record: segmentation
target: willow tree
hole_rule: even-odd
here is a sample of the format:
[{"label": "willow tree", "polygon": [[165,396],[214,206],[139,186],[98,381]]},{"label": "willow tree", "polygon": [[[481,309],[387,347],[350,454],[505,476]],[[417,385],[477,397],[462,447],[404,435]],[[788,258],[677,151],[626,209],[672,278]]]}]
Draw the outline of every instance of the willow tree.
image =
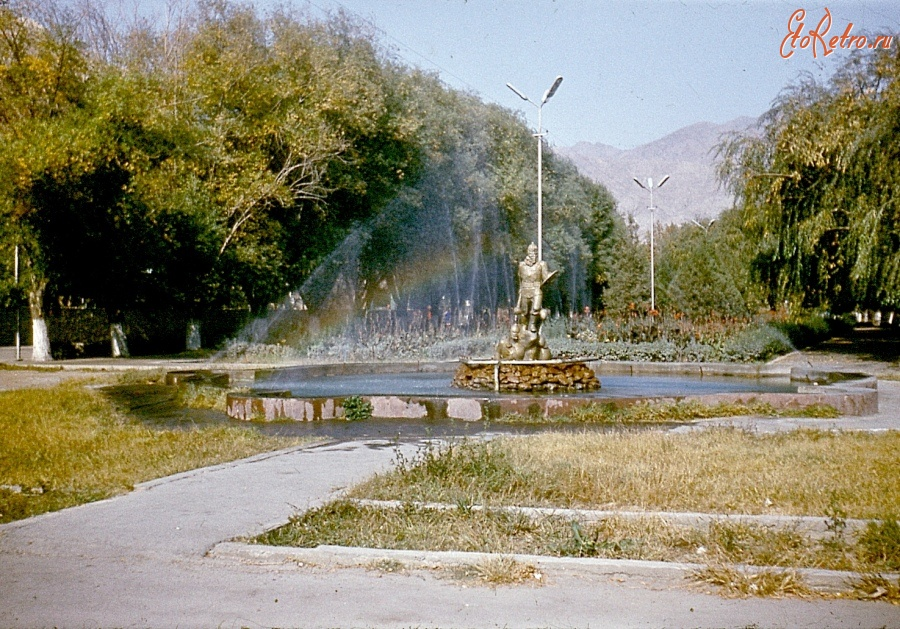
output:
[{"label": "willow tree", "polygon": [[845,311],[855,308],[900,308],[900,50],[878,50],[853,55],[825,85],[808,79],[786,90],[761,120],[760,133],[731,137],[720,146],[720,174],[736,195],[746,234],[758,243],[753,267],[766,285],[771,307],[786,301],[799,305]]}]

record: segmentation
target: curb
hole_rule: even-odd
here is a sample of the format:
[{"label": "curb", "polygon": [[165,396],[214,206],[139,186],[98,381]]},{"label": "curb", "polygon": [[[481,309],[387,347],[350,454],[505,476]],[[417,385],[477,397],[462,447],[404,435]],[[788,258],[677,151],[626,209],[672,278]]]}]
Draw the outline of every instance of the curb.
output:
[{"label": "curb", "polygon": [[[407,567],[425,569],[477,564],[498,557],[507,557],[523,563],[527,563],[548,572],[563,572],[569,575],[600,577],[622,576],[671,580],[683,580],[708,565],[656,561],[557,557],[536,555],[446,551],[393,550],[385,549],[323,545],[313,548],[280,547],[231,542],[221,542],[208,551],[207,558],[231,560],[253,565],[267,566],[292,564],[298,567],[372,568],[382,561],[397,562]],[[736,569],[748,574],[774,570],[792,571],[801,576],[812,590],[822,593],[834,593],[846,591],[850,582],[859,575],[853,572],[812,569],[790,569],[777,567],[736,565]]]}]

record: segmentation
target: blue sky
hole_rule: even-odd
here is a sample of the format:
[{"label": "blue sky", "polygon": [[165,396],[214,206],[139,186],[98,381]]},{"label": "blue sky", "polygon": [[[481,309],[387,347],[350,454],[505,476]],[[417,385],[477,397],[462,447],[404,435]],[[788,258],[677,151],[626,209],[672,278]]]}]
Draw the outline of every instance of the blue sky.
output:
[{"label": "blue sky", "polygon": [[[806,12],[804,32],[816,27],[829,7],[833,23],[827,37],[843,34],[851,22],[853,35],[900,34],[900,6],[896,0],[810,3],[802,0],[617,2],[578,0],[292,0],[285,3],[309,10],[315,16],[342,9],[374,25],[383,44],[405,62],[436,72],[448,85],[476,93],[484,99],[522,112],[530,126],[537,126],[536,109],[505,88],[508,81],[537,102],[558,74],[565,78],[558,92],[542,111],[550,143],[567,147],[580,141],[599,142],[626,149],[657,139],[682,127],[701,121],[723,123],[740,116],[758,116],[767,110],[782,89],[807,71],[821,80],[829,77],[837,64],[859,51],[840,49],[814,59],[811,48],[797,49],[791,58],[782,59],[780,51],[792,14],[802,7]],[[261,11],[285,0],[252,0]],[[134,0],[162,7],[164,0]]]}]

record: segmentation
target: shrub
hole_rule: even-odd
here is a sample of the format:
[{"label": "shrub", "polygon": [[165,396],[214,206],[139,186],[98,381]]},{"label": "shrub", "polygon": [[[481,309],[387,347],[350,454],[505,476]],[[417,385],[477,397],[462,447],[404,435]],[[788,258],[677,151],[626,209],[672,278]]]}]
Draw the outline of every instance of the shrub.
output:
[{"label": "shrub", "polygon": [[827,339],[833,334],[831,324],[821,315],[817,313],[796,316],[786,320],[774,321],[770,324],[784,334],[794,348],[805,348]]},{"label": "shrub", "polygon": [[344,416],[347,421],[359,421],[371,418],[373,410],[372,404],[360,396],[352,396],[345,399],[342,404],[344,411]]}]

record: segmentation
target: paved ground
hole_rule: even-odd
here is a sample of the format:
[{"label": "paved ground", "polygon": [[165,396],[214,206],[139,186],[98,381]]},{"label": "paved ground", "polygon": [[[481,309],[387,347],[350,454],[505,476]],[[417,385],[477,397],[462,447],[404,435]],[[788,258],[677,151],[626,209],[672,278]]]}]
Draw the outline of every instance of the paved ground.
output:
[{"label": "paved ground", "polygon": [[[615,561],[587,574],[566,568],[564,564],[547,569],[545,585],[491,588],[466,586],[436,570],[412,570],[401,575],[372,569],[340,567],[326,560],[313,566],[289,562],[264,565],[221,550],[229,539],[262,531],[286,520],[291,513],[326,502],[344,487],[390,465],[395,453],[386,441],[366,441],[291,450],[179,475],[142,485],[126,496],[0,526],[0,627],[704,627],[900,627],[900,606],[839,600],[761,599],[730,600],[697,591],[672,571],[654,571],[643,565]],[[900,428],[900,383],[890,382],[878,416],[853,420],[871,428]],[[59,372],[0,372],[0,383],[9,383],[12,373],[21,387],[29,373],[46,387]]]}]

